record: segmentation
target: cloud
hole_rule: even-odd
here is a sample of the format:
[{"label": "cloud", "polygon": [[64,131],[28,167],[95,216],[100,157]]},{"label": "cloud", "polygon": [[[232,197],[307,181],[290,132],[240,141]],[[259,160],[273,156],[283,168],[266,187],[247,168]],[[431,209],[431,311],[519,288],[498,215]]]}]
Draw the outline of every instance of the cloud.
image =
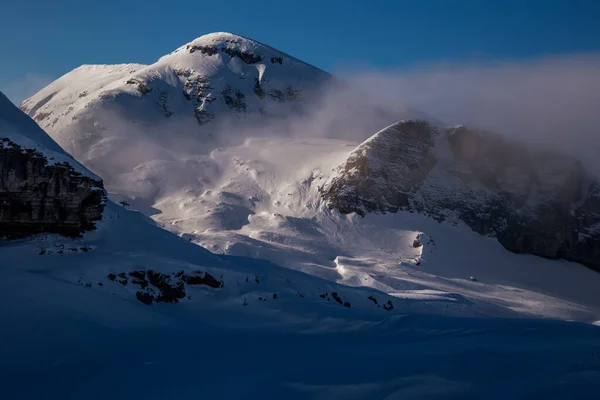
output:
[{"label": "cloud", "polygon": [[5,88],[1,88],[3,92],[14,104],[18,105],[27,98],[33,95],[53,81],[55,78],[43,74],[35,73],[26,73],[25,75],[9,84]]},{"label": "cloud", "polygon": [[493,63],[444,63],[387,71],[365,68],[359,70],[343,68],[338,73],[359,88],[385,98],[392,103],[401,103],[426,112],[449,124],[462,124],[495,131],[528,142],[553,147],[576,155],[600,172],[600,67],[600,54],[578,54],[542,58],[533,60]]},{"label": "cloud", "polygon": [[333,74],[341,79],[342,85],[333,85],[320,91],[307,103],[313,105],[312,110],[303,116],[287,117],[267,123],[248,124],[245,128],[224,126],[225,133],[236,131],[236,138],[255,135],[280,135],[284,132],[299,137],[323,136],[362,141],[393,122],[406,118],[423,118],[438,124],[453,125],[460,124],[500,133],[510,138],[541,147],[551,148],[577,157],[596,173],[600,174],[600,74],[600,54],[573,54],[518,61],[488,62],[440,63],[393,70],[384,70],[360,66],[356,68],[338,68]]}]

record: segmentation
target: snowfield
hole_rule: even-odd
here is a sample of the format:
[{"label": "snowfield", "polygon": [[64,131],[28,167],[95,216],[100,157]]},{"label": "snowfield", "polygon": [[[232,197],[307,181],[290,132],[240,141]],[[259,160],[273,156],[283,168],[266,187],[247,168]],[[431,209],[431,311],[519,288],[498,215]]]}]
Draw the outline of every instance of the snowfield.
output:
[{"label": "snowfield", "polygon": [[[155,226],[142,215],[109,203],[99,229],[78,240],[48,235],[1,245],[0,283],[2,329],[0,333],[0,380],[5,394],[10,398],[102,399],[195,397],[200,393],[210,399],[294,398],[298,399],[347,398],[354,399],[393,398],[594,398],[600,395],[600,331],[591,324],[524,318],[493,318],[482,313],[512,316],[503,308],[440,291],[424,290],[415,282],[404,296],[390,297],[374,289],[346,287],[258,260],[214,255]],[[150,267],[161,272],[203,270],[224,280],[223,288],[186,287],[188,297],[177,304],[143,304],[132,297],[131,286],[107,279],[109,273],[128,272]],[[346,280],[358,276],[352,271],[362,265],[337,260],[338,271]],[[388,311],[374,304],[370,297],[382,305],[391,300],[395,308]],[[332,298],[334,292],[352,305],[346,308]],[[513,289],[516,294],[533,301],[530,293]]]}]

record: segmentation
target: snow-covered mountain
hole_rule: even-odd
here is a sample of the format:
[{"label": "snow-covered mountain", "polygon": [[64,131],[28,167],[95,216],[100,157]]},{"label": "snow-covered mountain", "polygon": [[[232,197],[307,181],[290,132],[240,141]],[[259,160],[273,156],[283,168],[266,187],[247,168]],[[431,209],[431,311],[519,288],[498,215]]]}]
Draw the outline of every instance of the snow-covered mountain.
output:
[{"label": "snow-covered mountain", "polygon": [[[261,43],[228,33],[213,33],[199,38],[179,48],[150,65],[131,64],[113,65],[84,65],[63,76],[23,103],[20,107],[50,133],[64,149],[111,182],[115,173],[130,173],[141,161],[154,160],[173,161],[171,151],[184,149],[192,154],[206,153],[228,138],[218,134],[223,124],[245,126],[251,122],[298,111],[311,105],[311,93],[332,80],[329,74]],[[232,140],[237,140],[235,129],[228,130]],[[106,166],[117,159],[121,160],[119,165]]]},{"label": "snow-covered mountain", "polygon": [[[342,205],[343,195],[330,210],[334,193],[352,193],[360,184],[353,178],[357,172],[370,176],[374,161],[381,176],[368,190],[373,212],[379,203],[399,208],[413,181],[432,176],[441,158],[437,148],[419,145],[428,135],[376,145],[382,133],[362,144],[369,124],[392,117],[385,108],[340,107],[352,117],[330,119],[327,112],[339,109],[339,94],[316,104],[285,93],[306,94],[330,76],[259,43],[228,34],[211,34],[186,45],[152,65],[84,66],[64,76],[22,105],[83,167],[12,105],[0,102],[0,133],[18,146],[35,150],[45,169],[58,166],[69,171],[69,177],[84,177],[102,184],[86,167],[102,175],[113,201],[124,199],[154,220],[108,200],[94,229],[75,237],[45,233],[0,243],[0,386],[9,398],[160,398],[171,397],[316,399],[329,398],[569,398],[600,395],[598,326],[600,322],[599,274],[579,264],[509,252],[497,242],[450,218],[440,222],[434,213],[362,213]],[[4,164],[2,180],[29,184],[30,175],[16,174]],[[299,119],[272,122],[282,115],[309,115]],[[77,181],[68,190],[88,189]],[[324,110],[302,110],[317,104]],[[328,136],[322,130],[341,129]]]},{"label": "snow-covered mountain", "polygon": [[[201,37],[179,48],[150,65],[131,64],[113,65],[84,65],[65,75],[22,104],[22,108],[45,128],[55,125],[68,126],[66,115],[72,120],[84,118],[91,115],[81,109],[93,107],[127,107],[127,117],[139,119],[140,123],[157,123],[167,118],[193,117],[199,126],[224,119],[232,115],[242,119],[251,114],[265,114],[281,103],[296,103],[293,107],[299,107],[310,91],[332,79],[329,74],[261,43],[239,36],[227,33],[213,33]],[[78,139],[70,136],[64,140]]]},{"label": "snow-covered mountain", "polygon": [[[439,224],[427,216],[407,215],[343,215],[348,211],[341,202],[330,210],[336,192],[353,192],[353,182],[346,180],[345,166],[375,138],[359,144],[373,133],[365,128],[370,124],[382,124],[394,115],[365,99],[355,103],[341,101],[355,92],[341,91],[316,104],[324,110],[309,110],[275,123],[254,106],[243,111],[230,109],[222,92],[227,86],[236,87],[255,102],[277,105],[278,101],[257,95],[236,70],[257,73],[256,66],[267,65],[261,77],[273,83],[314,88],[332,79],[325,73],[283,54],[283,62],[269,63],[281,53],[251,40],[228,34],[207,34],[148,67],[130,66],[81,67],[55,82],[22,104],[63,147],[70,149],[83,164],[102,175],[112,200],[125,200],[157,221],[161,226],[216,253],[265,259],[286,267],[352,286],[369,286],[401,298],[438,299],[467,295],[484,315],[518,314],[591,321],[599,320],[600,303],[593,296],[599,277],[579,265],[520,256],[505,251],[495,240],[481,237],[466,226],[452,226],[459,218]],[[390,182],[380,179],[367,191],[401,200],[398,190],[406,191],[410,181],[428,175],[441,158],[431,147],[411,148],[411,141],[402,140],[382,147],[381,170],[396,177]],[[172,80],[155,72],[182,69],[182,65],[214,80],[220,99],[209,104],[221,105],[211,123],[199,124],[184,93],[186,75],[171,74]],[[168,118],[151,98],[160,85],[167,85],[182,105]],[[143,85],[128,83],[129,75],[144,77]],[[430,119],[429,124],[437,129],[445,129],[443,123]],[[424,115],[399,107],[398,114]],[[523,291],[523,297],[514,297],[513,288]],[[278,79],[268,78],[270,71],[277,74]],[[307,100],[301,105],[316,108]],[[452,154],[448,148],[438,153]],[[548,279],[537,279],[543,273]]]}]

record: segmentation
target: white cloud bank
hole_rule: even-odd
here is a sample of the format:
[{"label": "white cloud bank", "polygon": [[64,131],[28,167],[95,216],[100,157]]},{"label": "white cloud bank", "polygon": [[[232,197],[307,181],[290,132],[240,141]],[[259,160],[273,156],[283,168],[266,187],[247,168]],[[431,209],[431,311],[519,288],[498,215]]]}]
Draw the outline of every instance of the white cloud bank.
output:
[{"label": "white cloud bank", "polygon": [[600,54],[581,54],[549,57],[525,61],[496,63],[438,64],[395,70],[384,71],[372,69],[350,70],[346,69],[337,72],[363,89],[428,113],[449,124],[462,124],[495,131],[530,142],[546,145],[575,154],[600,172]]}]

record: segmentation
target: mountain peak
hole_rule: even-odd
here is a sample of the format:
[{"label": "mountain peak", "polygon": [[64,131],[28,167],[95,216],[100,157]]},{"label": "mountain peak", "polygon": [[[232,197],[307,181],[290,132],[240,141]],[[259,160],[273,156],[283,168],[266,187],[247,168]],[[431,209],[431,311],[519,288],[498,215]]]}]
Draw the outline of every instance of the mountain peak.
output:
[{"label": "mountain peak", "polygon": [[199,55],[210,57],[213,56],[219,56],[227,58],[237,58],[247,64],[256,64],[261,62],[282,63],[284,58],[292,59],[296,62],[300,61],[288,55],[269,46],[254,40],[235,34],[224,32],[215,32],[201,36],[186,44],[180,47],[173,52],[166,56],[161,58],[161,60],[171,60],[174,58],[178,59],[193,54],[193,60]]},{"label": "mountain peak", "polygon": [[215,44],[225,44],[227,43],[240,44],[245,42],[259,44],[257,41],[235,34],[227,32],[213,32],[201,36],[195,39],[188,44],[206,43]]}]

